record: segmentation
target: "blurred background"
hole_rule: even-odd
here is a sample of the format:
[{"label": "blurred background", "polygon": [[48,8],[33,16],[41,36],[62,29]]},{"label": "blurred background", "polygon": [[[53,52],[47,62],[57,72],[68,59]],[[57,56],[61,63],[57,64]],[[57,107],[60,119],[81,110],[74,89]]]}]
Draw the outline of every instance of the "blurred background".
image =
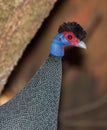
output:
[{"label": "blurred background", "polygon": [[83,50],[78,48],[73,48],[69,47],[65,48],[65,55],[63,58],[63,77],[61,95],[59,114],[58,130],[91,130],[89,129],[96,130],[107,130],[107,71],[107,14],[107,0],[58,0],[55,5],[48,18],[46,18],[41,27],[30,43],[27,47],[17,65],[9,77],[4,89],[1,94],[0,101],[1,105],[8,101],[18,93],[26,83],[30,79],[47,57],[49,52],[49,47],[52,39],[57,32],[58,26],[64,22],[71,21],[75,21],[81,24],[87,32],[87,37],[84,42],[87,44],[87,50]]}]

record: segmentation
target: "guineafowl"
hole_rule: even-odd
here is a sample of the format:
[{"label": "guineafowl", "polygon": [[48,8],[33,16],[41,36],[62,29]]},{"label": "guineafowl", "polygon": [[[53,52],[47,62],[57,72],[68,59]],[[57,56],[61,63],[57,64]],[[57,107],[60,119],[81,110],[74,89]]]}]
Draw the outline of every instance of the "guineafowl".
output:
[{"label": "guineafowl", "polygon": [[32,78],[25,86],[15,97],[5,104],[0,107],[0,130],[56,130],[57,128],[58,111],[59,105],[60,95],[62,76],[62,58],[64,54],[64,47],[67,46],[73,46],[82,48],[86,48],[85,44],[82,40],[86,37],[86,33],[83,29],[78,23],[74,22],[66,22],[59,26],[58,33],[53,39],[50,48],[50,52],[49,56],[45,61],[44,63]]}]

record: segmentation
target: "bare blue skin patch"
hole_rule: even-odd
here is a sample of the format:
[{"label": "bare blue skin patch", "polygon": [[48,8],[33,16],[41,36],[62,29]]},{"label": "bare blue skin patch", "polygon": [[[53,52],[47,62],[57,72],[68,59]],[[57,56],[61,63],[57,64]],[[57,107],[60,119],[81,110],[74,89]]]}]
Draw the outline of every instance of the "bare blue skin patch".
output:
[{"label": "bare blue skin patch", "polygon": [[64,52],[63,47],[65,46],[69,46],[70,44],[65,38],[63,34],[61,33],[57,34],[53,39],[50,47],[50,54],[54,56],[60,56],[60,57],[64,56]]}]

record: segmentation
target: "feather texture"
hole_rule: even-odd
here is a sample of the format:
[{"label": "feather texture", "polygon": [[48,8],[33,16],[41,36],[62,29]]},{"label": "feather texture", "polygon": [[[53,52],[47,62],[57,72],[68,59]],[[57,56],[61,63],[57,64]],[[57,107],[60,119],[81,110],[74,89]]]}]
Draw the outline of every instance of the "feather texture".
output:
[{"label": "feather texture", "polygon": [[62,64],[61,57],[49,56],[49,57],[45,62],[40,68],[38,71],[33,77],[19,93],[11,100],[7,103],[0,107],[0,130],[56,130],[57,128],[57,121],[59,102],[60,96],[60,92],[62,73]]}]

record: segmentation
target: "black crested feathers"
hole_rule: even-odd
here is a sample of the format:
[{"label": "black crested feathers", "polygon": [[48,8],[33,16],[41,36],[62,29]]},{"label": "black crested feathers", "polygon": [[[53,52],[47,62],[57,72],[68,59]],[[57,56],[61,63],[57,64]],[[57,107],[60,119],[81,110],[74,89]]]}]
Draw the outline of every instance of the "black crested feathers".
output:
[{"label": "black crested feathers", "polygon": [[86,31],[83,30],[83,29],[78,23],[74,22],[66,22],[68,23],[63,23],[63,24],[59,26],[58,33],[61,33],[65,31],[73,32],[77,38],[81,41],[82,40],[86,37]]}]

